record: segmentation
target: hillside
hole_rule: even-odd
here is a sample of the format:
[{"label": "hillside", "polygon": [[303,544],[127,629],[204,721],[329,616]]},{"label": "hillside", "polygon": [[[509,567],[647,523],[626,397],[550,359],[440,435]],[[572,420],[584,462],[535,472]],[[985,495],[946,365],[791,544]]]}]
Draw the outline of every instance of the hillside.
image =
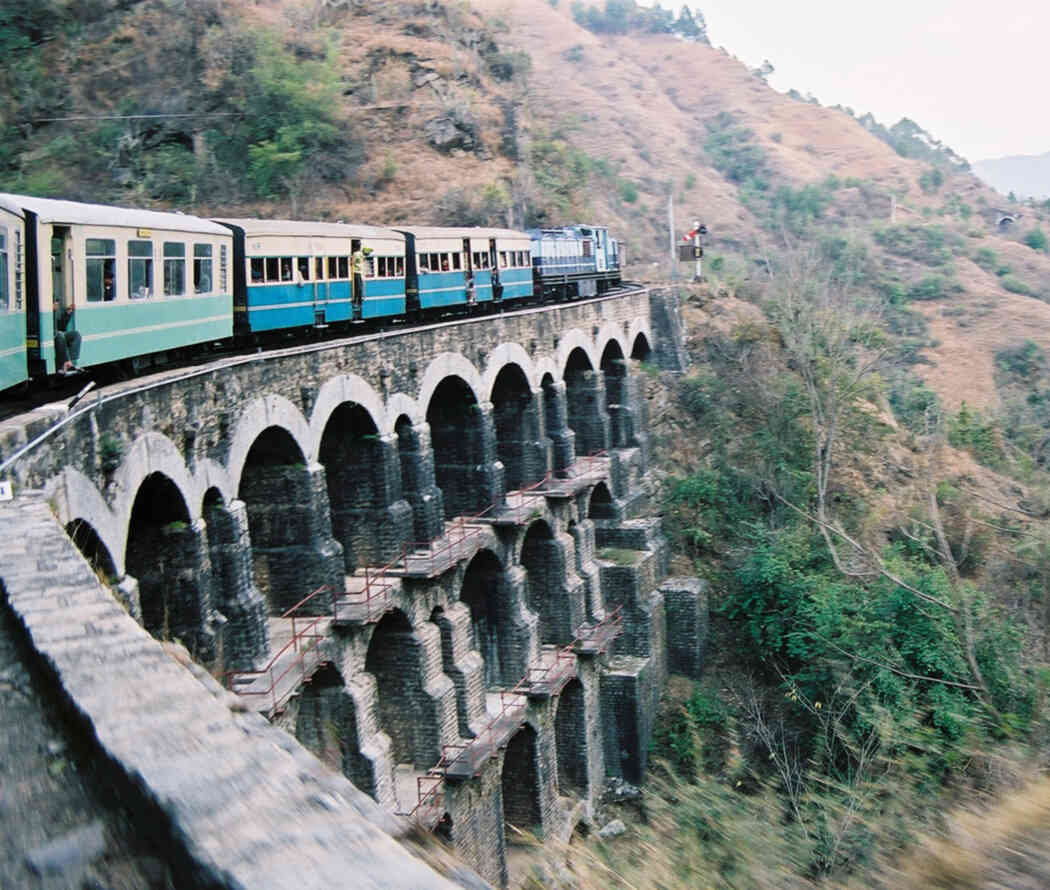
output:
[{"label": "hillside", "polygon": [[[18,23],[0,19],[0,45],[12,51],[0,87],[16,101],[0,111],[0,189],[216,214],[516,226],[583,220],[607,222],[626,246],[631,279],[669,279],[667,216],[671,197],[677,238],[699,217],[709,228],[704,283],[681,288],[693,372],[679,381],[639,372],[650,397],[654,470],[664,478],[664,517],[679,569],[711,579],[715,637],[705,688],[672,694],[653,749],[692,781],[647,790],[620,854],[598,845],[590,887],[619,874],[623,886],[898,886],[895,859],[918,846],[912,871],[940,873],[943,851],[915,839],[953,830],[946,813],[963,804],[1009,811],[997,798],[1028,781],[1045,761],[1047,661],[1050,656],[1050,210],[1006,200],[909,121],[892,128],[777,92],[726,51],[621,19],[599,33],[578,24],[582,7],[565,0],[257,0],[45,2]],[[1033,821],[1004,818],[986,866]],[[599,16],[639,8],[628,3],[591,6]]]}]

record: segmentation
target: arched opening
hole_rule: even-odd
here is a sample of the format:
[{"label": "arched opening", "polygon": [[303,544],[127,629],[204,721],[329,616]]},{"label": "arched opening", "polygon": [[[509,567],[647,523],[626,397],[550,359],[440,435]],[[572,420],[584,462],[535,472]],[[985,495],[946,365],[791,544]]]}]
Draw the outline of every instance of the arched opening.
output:
[{"label": "arched opening", "polygon": [[569,355],[564,374],[568,426],[575,432],[575,452],[577,456],[592,454],[605,449],[606,443],[604,400],[601,393],[600,379],[596,373],[585,351],[578,346]]},{"label": "arched opening", "polygon": [[374,630],[366,655],[365,668],[376,679],[379,726],[391,739],[391,752],[396,764],[411,764],[420,769],[430,768],[440,755],[438,733],[424,687],[425,680],[421,645],[406,615],[398,609],[385,615]]},{"label": "arched opening", "polygon": [[126,571],[138,580],[143,626],[152,634],[162,639],[179,639],[192,650],[201,628],[203,585],[210,584],[210,567],[202,557],[200,542],[191,525],[189,512],[181,491],[170,478],[160,473],[152,473],[143,480],[133,502],[125,558]]},{"label": "arched opening", "polygon": [[599,482],[594,488],[591,494],[588,505],[588,518],[594,520],[615,520],[617,517],[615,505],[610,491],[605,482]]},{"label": "arched opening", "polygon": [[510,635],[511,619],[510,604],[504,595],[502,582],[503,568],[496,556],[489,550],[482,550],[473,557],[465,572],[460,594],[461,601],[469,607],[471,619],[471,647],[480,653],[484,662],[484,679],[487,689],[512,686],[521,677],[513,675]]},{"label": "arched opening", "polygon": [[509,841],[518,836],[516,830],[537,833],[542,829],[538,774],[536,733],[527,723],[512,737],[506,748],[501,778],[504,818],[507,827],[506,836]]},{"label": "arched opening", "polygon": [[312,490],[312,480],[303,453],[289,431],[272,425],[260,433],[250,449],[241,475],[238,496],[246,505],[252,550],[253,573],[256,586],[265,598],[271,615],[283,613],[321,585],[342,580],[341,565],[337,574],[332,571],[338,546],[330,539],[330,519],[316,508],[327,498]]},{"label": "arched opening", "polygon": [[93,526],[83,519],[74,519],[65,526],[66,532],[77,548],[89,563],[96,574],[105,584],[112,585],[118,580],[116,567],[108,549],[102,541]]},{"label": "arched opening", "polygon": [[440,383],[432,396],[427,409],[427,421],[430,428],[436,484],[443,494],[445,517],[477,514],[490,505],[491,486],[486,476],[486,452],[484,440],[484,425],[480,407],[470,387],[458,376],[449,376]]},{"label": "arched opening", "polygon": [[583,687],[579,679],[573,679],[560,692],[555,721],[555,734],[558,763],[558,777],[560,793],[586,796],[588,786],[587,763],[587,742]]},{"label": "arched opening", "polygon": [[366,409],[357,403],[344,403],[335,410],[327,422],[320,444],[319,459],[325,470],[333,536],[342,544],[345,571],[351,573],[361,566],[379,564],[376,511],[382,505],[383,455],[376,424]]},{"label": "arched opening", "polygon": [[563,552],[555,540],[550,526],[543,520],[537,520],[528,529],[522,547],[520,561],[526,572],[527,603],[530,609],[539,616],[539,634],[541,644],[568,645],[574,638],[568,598],[564,589],[565,569]]},{"label": "arched opening", "polygon": [[507,490],[516,490],[541,478],[546,470],[545,461],[537,450],[540,432],[537,406],[525,374],[518,365],[508,364],[499,372],[494,383],[491,396],[496,437],[497,456],[503,464]]},{"label": "arched opening", "polygon": [[340,672],[330,663],[318,670],[302,688],[295,728],[296,738],[331,768],[341,772],[357,787],[367,793],[373,793],[372,765],[360,754],[360,742],[356,706]]},{"label": "arched opening", "polygon": [[609,443],[611,447],[628,447],[630,440],[626,362],[621,348],[616,340],[610,340],[603,352],[600,364],[604,380],[605,398],[605,406],[609,419]]},{"label": "arched opening", "polygon": [[631,359],[639,361],[646,362],[650,360],[652,351],[648,340],[644,333],[638,333],[632,346]]}]

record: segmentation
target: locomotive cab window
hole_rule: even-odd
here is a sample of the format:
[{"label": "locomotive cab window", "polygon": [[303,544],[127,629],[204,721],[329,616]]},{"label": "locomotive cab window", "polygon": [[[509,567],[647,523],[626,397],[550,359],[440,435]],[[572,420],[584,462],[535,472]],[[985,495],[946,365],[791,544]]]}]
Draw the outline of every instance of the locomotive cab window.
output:
[{"label": "locomotive cab window", "polygon": [[592,240],[586,239],[582,241],[582,253],[583,257],[588,258],[593,257],[593,245]]},{"label": "locomotive cab window", "polygon": [[194,244],[193,273],[194,294],[208,294],[212,292],[213,271],[212,266],[212,244]]},{"label": "locomotive cab window", "polygon": [[0,310],[7,310],[9,307],[9,290],[8,273],[9,267],[7,241],[7,230],[4,228],[0,228]]},{"label": "locomotive cab window", "polygon": [[178,242],[164,242],[163,247],[163,292],[165,296],[180,296],[185,294],[185,244]]},{"label": "locomotive cab window", "polygon": [[86,263],[86,298],[88,302],[112,301],[115,295],[116,281],[115,271],[116,263],[116,252],[115,241],[111,239],[98,239],[88,238],[85,243]]}]

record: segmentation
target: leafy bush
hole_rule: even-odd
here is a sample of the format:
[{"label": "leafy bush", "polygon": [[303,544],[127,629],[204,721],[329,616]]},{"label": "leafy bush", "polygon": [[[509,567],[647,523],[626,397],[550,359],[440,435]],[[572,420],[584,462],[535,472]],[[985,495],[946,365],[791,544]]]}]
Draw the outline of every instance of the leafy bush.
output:
[{"label": "leafy bush", "polygon": [[992,272],[998,268],[998,257],[993,249],[986,247],[982,247],[977,250],[973,257],[973,261],[979,266],[987,271]]},{"label": "leafy bush", "polygon": [[950,418],[948,424],[948,440],[953,446],[969,450],[979,462],[995,468],[1002,462],[1003,454],[998,426],[992,421],[983,419],[980,413],[972,410],[964,402],[957,414]]},{"label": "leafy bush", "polygon": [[1005,372],[1024,380],[1031,380],[1046,367],[1046,353],[1040,346],[1033,341],[1027,339],[1022,345],[1013,349],[1005,349],[995,353],[996,365]]},{"label": "leafy bush", "polygon": [[722,112],[712,120],[707,122],[709,134],[704,147],[714,166],[730,180],[739,184],[750,181],[763,180],[766,174],[766,159],[763,150],[752,142],[753,131],[736,125],[734,118],[726,112]]},{"label": "leafy bush", "polygon": [[942,185],[944,180],[942,171],[936,167],[931,167],[923,172],[920,176],[919,183],[921,190],[926,194],[932,194],[938,191]]},{"label": "leafy bush", "polygon": [[962,238],[939,225],[904,224],[877,229],[873,233],[876,241],[892,254],[911,259],[929,266],[942,266],[949,262],[954,252],[962,247]]},{"label": "leafy bush", "polygon": [[1009,274],[1004,274],[1001,278],[1000,282],[1002,287],[1009,292],[1029,296],[1036,296],[1036,291],[1025,282]]},{"label": "leafy bush", "polygon": [[632,182],[624,180],[620,182],[619,190],[621,199],[627,203],[632,204],[637,201],[639,193],[636,185]]},{"label": "leafy bush", "polygon": [[934,275],[925,277],[911,286],[907,292],[907,299],[920,301],[941,299],[947,296],[951,281],[944,276]]},{"label": "leafy bush", "polygon": [[1037,228],[1028,231],[1023,238],[1023,243],[1034,250],[1046,252],[1048,245],[1048,240],[1046,235],[1042,229]]}]

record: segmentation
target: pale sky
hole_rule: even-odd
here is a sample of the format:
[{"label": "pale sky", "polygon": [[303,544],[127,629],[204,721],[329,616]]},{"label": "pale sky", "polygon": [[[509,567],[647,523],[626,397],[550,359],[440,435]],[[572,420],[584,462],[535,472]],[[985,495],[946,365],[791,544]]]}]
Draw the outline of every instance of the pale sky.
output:
[{"label": "pale sky", "polygon": [[[869,111],[888,126],[907,116],[970,161],[1020,154],[1040,154],[1050,151],[1050,109],[1046,98],[1050,84],[1050,0],[882,0],[878,2],[834,0],[691,0],[690,5],[704,12],[711,42],[755,68],[766,58],[776,67],[769,84],[782,92],[795,87],[801,94],[813,93],[824,106],[839,104],[852,107],[858,116]],[[677,11],[682,5],[676,0],[663,0],[662,6]]]}]

